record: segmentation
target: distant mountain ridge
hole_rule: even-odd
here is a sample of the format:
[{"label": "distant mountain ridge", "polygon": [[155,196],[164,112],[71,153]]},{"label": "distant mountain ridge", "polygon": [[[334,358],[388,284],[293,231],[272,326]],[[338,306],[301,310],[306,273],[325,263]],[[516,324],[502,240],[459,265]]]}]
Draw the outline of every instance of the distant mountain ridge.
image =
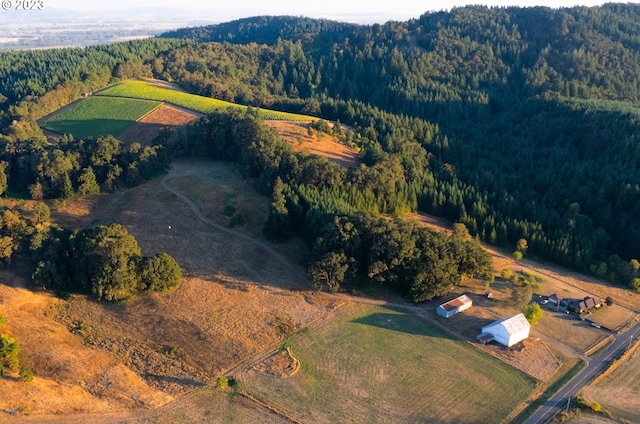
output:
[{"label": "distant mountain ridge", "polygon": [[246,18],[223,23],[199,27],[184,28],[164,33],[160,37],[171,38],[187,38],[199,42],[229,42],[239,44],[245,44],[253,42],[260,44],[275,44],[279,39],[296,41],[313,42],[321,35],[325,39],[334,41],[343,39],[356,31],[361,25],[322,19],[288,16],[258,16],[256,17]]}]

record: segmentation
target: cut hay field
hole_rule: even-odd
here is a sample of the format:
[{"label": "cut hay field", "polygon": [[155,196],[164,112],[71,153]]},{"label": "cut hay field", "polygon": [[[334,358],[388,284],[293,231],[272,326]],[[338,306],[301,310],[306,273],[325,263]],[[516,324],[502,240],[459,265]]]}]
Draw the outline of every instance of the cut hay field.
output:
[{"label": "cut hay field", "polygon": [[[246,110],[246,107],[238,104],[207,97],[188,93],[176,90],[148,82],[140,81],[129,81],[115,85],[95,94],[99,96],[109,96],[131,98],[154,100],[169,103],[205,114],[228,108],[233,108]],[[271,120],[311,121],[319,119],[311,116],[297,114],[264,109],[260,109],[259,114],[261,118]]]},{"label": "cut hay field", "polygon": [[43,128],[62,134],[72,134],[76,139],[95,138],[110,134],[116,137],[132,125],[162,105],[160,102],[147,100],[119,98],[97,97],[91,97],[82,100],[64,109],[45,120],[42,124]]},{"label": "cut hay field", "polygon": [[287,341],[295,358],[300,361],[300,371],[288,377],[265,371],[269,364],[255,364],[237,375],[243,390],[300,422],[328,423],[339,422],[401,422],[406,423],[443,422],[450,423],[507,422],[518,405],[526,399],[536,386],[535,380],[465,342],[455,339],[447,333],[417,315],[377,306],[357,304],[349,304],[337,310],[331,318],[322,325],[296,334]]},{"label": "cut hay field", "polygon": [[585,398],[592,402],[597,401],[602,405],[604,409],[611,411],[616,418],[624,420],[624,422],[640,423],[640,410],[639,406],[640,394],[640,349],[635,345],[635,352],[625,360],[619,363],[619,365],[616,369],[603,379],[595,384],[585,387],[583,391]]}]

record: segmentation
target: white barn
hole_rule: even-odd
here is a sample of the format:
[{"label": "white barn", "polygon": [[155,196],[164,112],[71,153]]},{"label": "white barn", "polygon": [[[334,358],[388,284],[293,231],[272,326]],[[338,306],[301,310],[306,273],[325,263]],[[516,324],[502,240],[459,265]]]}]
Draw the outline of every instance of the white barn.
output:
[{"label": "white barn", "polygon": [[472,299],[468,296],[464,294],[450,301],[445,303],[438,306],[436,311],[438,315],[447,318],[471,307],[472,305]]},{"label": "white barn", "polygon": [[521,312],[520,314],[507,318],[496,321],[482,328],[482,332],[478,337],[479,340],[484,343],[493,340],[508,347],[512,346],[529,337],[530,325],[523,314]]}]

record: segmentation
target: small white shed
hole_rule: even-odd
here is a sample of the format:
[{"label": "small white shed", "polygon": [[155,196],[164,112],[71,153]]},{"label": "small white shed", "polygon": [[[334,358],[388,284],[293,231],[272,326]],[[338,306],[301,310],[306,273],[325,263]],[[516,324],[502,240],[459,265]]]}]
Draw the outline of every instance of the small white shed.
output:
[{"label": "small white shed", "polygon": [[492,339],[508,347],[512,346],[529,337],[530,325],[523,314],[521,312],[520,314],[507,318],[496,321],[482,328],[482,334],[478,336],[478,339],[486,343]]},{"label": "small white shed", "polygon": [[468,296],[464,294],[450,301],[445,303],[438,306],[436,311],[438,315],[447,318],[471,307],[472,305],[472,299]]}]

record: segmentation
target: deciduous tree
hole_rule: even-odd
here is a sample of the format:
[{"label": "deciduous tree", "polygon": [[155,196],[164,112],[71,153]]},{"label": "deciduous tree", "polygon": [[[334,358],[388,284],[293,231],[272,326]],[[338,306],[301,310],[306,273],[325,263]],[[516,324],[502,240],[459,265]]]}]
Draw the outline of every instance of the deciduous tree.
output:
[{"label": "deciduous tree", "polygon": [[320,290],[324,287],[327,287],[331,292],[335,292],[339,290],[340,286],[344,280],[345,274],[349,266],[348,259],[344,253],[327,252],[318,260],[312,263],[312,264],[309,268],[309,273],[312,279],[312,283],[316,289]]},{"label": "deciduous tree", "polygon": [[181,269],[175,259],[166,253],[161,253],[151,257],[143,258],[140,268],[140,277],[145,289],[151,292],[159,292],[169,290],[177,287],[182,277]]},{"label": "deciduous tree", "polygon": [[530,324],[533,325],[537,324],[539,320],[543,314],[543,310],[538,303],[533,302],[524,307],[522,311],[525,317]]}]

